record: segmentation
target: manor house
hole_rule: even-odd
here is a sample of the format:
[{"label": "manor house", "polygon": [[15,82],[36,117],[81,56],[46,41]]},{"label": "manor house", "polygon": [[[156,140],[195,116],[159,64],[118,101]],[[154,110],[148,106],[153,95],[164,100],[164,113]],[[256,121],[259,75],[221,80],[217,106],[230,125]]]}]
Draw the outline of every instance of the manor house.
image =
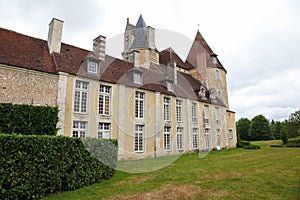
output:
[{"label": "manor house", "polygon": [[146,24],[141,14],[136,24],[131,24],[128,18],[125,26],[123,60],[106,54],[106,37],[101,35],[91,41],[92,51],[76,47],[62,42],[63,21],[54,18],[49,25],[48,40],[39,39],[12,31],[0,28],[0,102],[8,102],[16,104],[26,104],[59,106],[59,113],[58,134],[73,137],[87,137],[110,138],[118,139],[119,148],[118,155],[120,160],[137,159],[179,154],[196,151],[228,149],[236,147],[235,113],[229,109],[226,73],[228,73],[198,30],[186,59],[182,59],[171,47],[161,51],[156,50],[155,29]]}]

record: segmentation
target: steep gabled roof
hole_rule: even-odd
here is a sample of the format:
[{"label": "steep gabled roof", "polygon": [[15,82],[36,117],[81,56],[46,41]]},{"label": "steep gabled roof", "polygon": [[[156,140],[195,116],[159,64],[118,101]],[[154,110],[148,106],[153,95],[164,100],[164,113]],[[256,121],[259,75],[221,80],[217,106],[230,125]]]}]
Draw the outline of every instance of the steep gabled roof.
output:
[{"label": "steep gabled roof", "polygon": [[171,61],[175,61],[177,66],[178,66],[184,69],[188,70],[192,69],[191,67],[185,64],[182,60],[170,46],[169,48],[168,48],[164,50],[159,53],[159,59],[160,63],[166,65]]},{"label": "steep gabled roof", "polygon": [[206,65],[207,67],[218,68],[223,70],[226,72],[225,68],[224,68],[221,63],[217,58],[217,64],[214,64],[212,61],[212,57],[217,57],[217,56],[212,50],[207,43],[202,35],[198,30],[195,37],[195,38],[188,55],[186,59],[185,64],[191,68],[193,68],[197,67],[197,56],[203,54],[207,55],[206,56]]}]

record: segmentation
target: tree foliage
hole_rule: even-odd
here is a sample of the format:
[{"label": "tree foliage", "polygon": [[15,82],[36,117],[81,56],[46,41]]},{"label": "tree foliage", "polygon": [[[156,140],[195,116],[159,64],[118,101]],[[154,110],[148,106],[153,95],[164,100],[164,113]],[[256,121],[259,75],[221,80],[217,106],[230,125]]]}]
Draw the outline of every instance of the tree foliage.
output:
[{"label": "tree foliage", "polygon": [[256,115],[251,121],[249,132],[250,138],[252,140],[267,140],[272,139],[271,134],[269,122],[263,115]]},{"label": "tree foliage", "polygon": [[282,123],[280,121],[276,121],[272,120],[270,126],[271,135],[273,138],[274,139],[281,139],[281,135]]},{"label": "tree foliage", "polygon": [[250,140],[249,134],[249,130],[251,121],[247,118],[242,118],[237,121],[236,126],[238,137],[242,140]]},{"label": "tree foliage", "polygon": [[297,111],[296,111],[290,115],[288,121],[287,119],[286,125],[287,133],[289,138],[293,138],[299,136],[298,130],[300,129],[300,110],[299,110]]}]

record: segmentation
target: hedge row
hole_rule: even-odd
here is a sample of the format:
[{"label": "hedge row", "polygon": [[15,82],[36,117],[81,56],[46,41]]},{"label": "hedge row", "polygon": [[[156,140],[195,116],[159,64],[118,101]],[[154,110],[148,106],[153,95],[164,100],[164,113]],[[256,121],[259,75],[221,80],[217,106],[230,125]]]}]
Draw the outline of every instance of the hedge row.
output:
[{"label": "hedge row", "polygon": [[58,121],[58,113],[59,111],[57,107],[44,106],[22,105],[15,105],[8,103],[0,103],[0,132],[9,134],[14,133],[26,135],[56,135],[57,131],[56,125]]},{"label": "hedge row", "polygon": [[[117,144],[116,140],[112,140],[92,138],[83,139],[59,136],[49,136],[5,134],[0,134],[0,155],[1,160],[0,169],[0,199],[38,199],[47,194],[59,191],[71,190],[110,178],[114,175],[114,168],[117,158]],[[93,153],[92,156],[87,149],[91,150]],[[97,154],[98,151],[102,154]]]}]

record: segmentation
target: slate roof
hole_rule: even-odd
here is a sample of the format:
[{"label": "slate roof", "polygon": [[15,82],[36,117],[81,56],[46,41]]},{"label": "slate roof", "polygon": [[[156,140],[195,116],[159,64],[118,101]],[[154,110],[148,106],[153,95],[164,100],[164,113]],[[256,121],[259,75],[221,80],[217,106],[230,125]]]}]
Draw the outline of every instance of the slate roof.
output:
[{"label": "slate roof", "polygon": [[[160,54],[163,63],[159,65],[152,63],[149,69],[141,67],[137,69],[143,73],[143,85],[134,84],[132,74],[135,69],[132,63],[106,55],[104,62],[100,62],[100,72],[97,76],[88,74],[86,64],[87,59],[95,59],[90,51],[66,44],[61,43],[61,53],[54,53],[50,54],[48,48],[47,41],[40,39],[28,36],[12,31],[0,28],[0,63],[10,66],[14,66],[22,68],[35,70],[48,73],[57,74],[60,72],[64,72],[75,75],[86,77],[111,83],[118,83],[133,87],[139,88],[152,91],[157,91],[165,94],[202,101],[215,104],[222,106],[226,106],[219,100],[213,102],[209,99],[204,99],[199,96],[198,93],[201,83],[190,75],[177,71],[177,83],[174,87],[174,92],[168,91],[166,87],[162,83],[167,77],[170,70],[164,64],[169,58],[164,56],[165,53],[169,53],[168,50],[162,51]],[[172,60],[174,59],[180,67],[187,67],[175,52],[171,52]]]}]

